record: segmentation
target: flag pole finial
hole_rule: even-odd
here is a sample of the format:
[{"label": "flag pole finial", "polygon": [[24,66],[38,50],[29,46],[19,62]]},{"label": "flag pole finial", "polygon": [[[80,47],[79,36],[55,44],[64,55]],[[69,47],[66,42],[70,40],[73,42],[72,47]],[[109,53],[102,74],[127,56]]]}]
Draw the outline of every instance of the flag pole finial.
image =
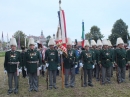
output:
[{"label": "flag pole finial", "polygon": [[61,0],[59,0],[59,8],[61,8]]}]

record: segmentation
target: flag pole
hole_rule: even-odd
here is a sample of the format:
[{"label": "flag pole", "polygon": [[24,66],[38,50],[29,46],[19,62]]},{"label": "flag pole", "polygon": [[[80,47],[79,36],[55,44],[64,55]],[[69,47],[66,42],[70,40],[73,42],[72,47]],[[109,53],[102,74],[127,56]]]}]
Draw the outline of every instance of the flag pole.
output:
[{"label": "flag pole", "polygon": [[[62,73],[62,89],[64,89],[64,79],[63,68],[64,68],[63,65],[63,55],[61,53],[61,67],[62,71],[61,69]],[[61,0],[59,0],[59,11],[61,11]],[[61,31],[62,31],[62,30],[61,29]],[[62,42],[63,42],[63,41],[62,40]]]}]

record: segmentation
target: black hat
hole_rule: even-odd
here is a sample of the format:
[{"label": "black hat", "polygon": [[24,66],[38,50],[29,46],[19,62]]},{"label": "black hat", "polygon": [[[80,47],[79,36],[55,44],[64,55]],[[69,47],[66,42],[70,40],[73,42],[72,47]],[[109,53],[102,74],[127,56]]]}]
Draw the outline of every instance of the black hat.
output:
[{"label": "black hat", "polygon": [[25,46],[23,44],[21,47],[22,50],[25,50]]}]

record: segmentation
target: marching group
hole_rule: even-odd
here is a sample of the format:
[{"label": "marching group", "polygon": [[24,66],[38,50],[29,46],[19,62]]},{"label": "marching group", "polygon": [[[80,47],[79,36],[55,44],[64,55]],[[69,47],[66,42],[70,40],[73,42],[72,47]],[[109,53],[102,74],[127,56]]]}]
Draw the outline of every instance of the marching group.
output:
[{"label": "marching group", "polygon": [[[116,45],[115,49],[109,40],[102,40],[102,41],[98,38],[97,43],[93,40],[90,41],[86,40],[84,42],[84,47],[82,50],[78,50],[76,46],[74,47],[76,48],[72,48],[72,42],[70,38],[67,39],[67,44],[66,42],[67,48],[67,54],[66,54],[61,50],[57,47],[55,47],[55,43],[54,39],[50,39],[48,44],[49,48],[46,48],[39,43],[38,44],[38,49],[35,49],[35,43],[33,38],[30,38],[28,44],[28,48],[26,51],[24,46],[21,46],[22,52],[20,52],[16,50],[17,46],[16,38],[12,38],[10,42],[10,44],[11,50],[7,51],[5,54],[4,68],[7,73],[8,77],[8,85],[9,87],[8,94],[14,93],[17,94],[18,92],[19,85],[18,84],[19,80],[18,78],[19,74],[22,70],[23,75],[28,75],[29,79],[29,92],[34,91],[38,92],[38,77],[42,68],[47,69],[49,78],[49,89],[57,89],[56,82],[57,70],[59,70],[61,66],[59,64],[63,62],[65,81],[64,85],[66,89],[67,88],[72,87],[72,89],[75,85],[75,74],[78,73],[78,68],[80,67],[82,68],[83,80],[82,86],[84,87],[89,86],[93,87],[92,78],[94,76],[98,82],[99,80],[103,86],[104,84],[108,83],[111,84],[111,77],[113,74],[113,66],[115,66],[117,70],[117,79],[118,83],[126,82],[125,81],[126,69],[126,65],[130,63],[130,50],[125,50],[124,45],[122,38],[117,38]],[[14,90],[12,86],[12,81],[14,77]],[[44,69],[43,71],[43,76],[44,74]]]}]

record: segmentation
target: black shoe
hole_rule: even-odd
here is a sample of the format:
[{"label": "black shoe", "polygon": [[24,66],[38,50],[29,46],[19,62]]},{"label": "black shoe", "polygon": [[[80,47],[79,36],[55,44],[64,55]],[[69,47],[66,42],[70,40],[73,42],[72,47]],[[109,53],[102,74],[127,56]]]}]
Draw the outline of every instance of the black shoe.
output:
[{"label": "black shoe", "polygon": [[38,89],[34,89],[34,91],[38,92]]},{"label": "black shoe", "polygon": [[83,87],[87,87],[86,83],[85,85],[84,83]]},{"label": "black shoe", "polygon": [[119,84],[123,82],[122,81],[118,81]]},{"label": "black shoe", "polygon": [[32,92],[33,90],[34,89],[29,89],[29,92]]},{"label": "black shoe", "polygon": [[74,88],[74,86],[72,85],[69,87]]},{"label": "black shoe", "polygon": [[8,91],[7,95],[9,95],[14,92],[12,91]]},{"label": "black shoe", "polygon": [[14,94],[18,94],[18,92],[16,91],[14,91]]},{"label": "black shoe", "polygon": [[69,88],[71,86],[66,85],[68,86],[65,86],[65,88]]},{"label": "black shoe", "polygon": [[87,85],[93,87],[93,84],[90,83]]},{"label": "black shoe", "polygon": [[16,89],[14,89],[14,94],[18,94],[18,90]]},{"label": "black shoe", "polygon": [[106,82],[109,84],[111,84],[111,81]]},{"label": "black shoe", "polygon": [[52,88],[57,89],[59,88],[55,86]]}]

